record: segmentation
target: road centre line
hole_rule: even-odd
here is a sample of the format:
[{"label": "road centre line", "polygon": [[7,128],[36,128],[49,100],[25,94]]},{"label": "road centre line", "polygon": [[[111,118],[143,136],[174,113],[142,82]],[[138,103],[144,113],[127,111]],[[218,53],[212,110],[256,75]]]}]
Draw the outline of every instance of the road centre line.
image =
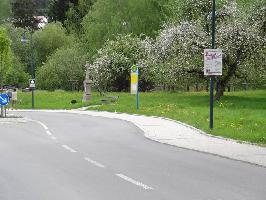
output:
[{"label": "road centre line", "polygon": [[153,190],[153,188],[144,184],[129,177],[122,174],[117,174],[115,175],[123,179],[124,180],[129,182],[140,187],[141,187],[146,190]]},{"label": "road centre line", "polygon": [[62,147],[66,149],[67,150],[68,150],[72,153],[76,153],[77,151],[73,149],[66,145],[62,145]]},{"label": "road centre line", "polygon": [[90,163],[96,166],[101,168],[105,168],[105,166],[104,165],[93,160],[87,157],[83,158]]}]

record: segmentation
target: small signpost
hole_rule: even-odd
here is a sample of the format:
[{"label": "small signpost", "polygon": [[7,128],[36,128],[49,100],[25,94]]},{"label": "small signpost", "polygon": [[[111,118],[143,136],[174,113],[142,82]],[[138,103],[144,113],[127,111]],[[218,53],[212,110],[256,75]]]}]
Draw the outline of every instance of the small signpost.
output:
[{"label": "small signpost", "polygon": [[7,94],[0,94],[0,98],[1,112],[1,117],[4,117],[4,108],[7,104],[8,106],[9,100],[9,98]]},{"label": "small signpost", "polygon": [[131,68],[131,84],[130,91],[131,89],[131,94],[134,95],[136,94],[136,108],[139,109],[139,92],[138,88],[139,80],[139,70],[137,66],[135,65],[134,64]]},{"label": "small signpost", "polygon": [[36,85],[36,80],[34,79],[29,79],[29,88],[34,89],[35,89]]},{"label": "small signpost", "polygon": [[34,102],[35,104],[34,97],[34,91],[36,87],[36,80],[34,79],[29,79],[29,88],[31,89],[32,93],[32,109],[34,109]]}]

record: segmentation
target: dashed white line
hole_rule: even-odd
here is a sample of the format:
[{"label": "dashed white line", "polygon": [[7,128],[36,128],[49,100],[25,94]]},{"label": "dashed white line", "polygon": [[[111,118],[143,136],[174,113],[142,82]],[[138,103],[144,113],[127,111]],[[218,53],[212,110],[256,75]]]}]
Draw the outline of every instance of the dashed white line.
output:
[{"label": "dashed white line", "polygon": [[48,130],[48,127],[43,123],[39,121],[35,121],[38,123],[46,130]]},{"label": "dashed white line", "polygon": [[[137,181],[125,175],[121,174],[115,174],[115,175],[124,180],[133,184],[146,190],[154,190],[153,188],[149,186],[144,184],[144,183]],[[46,134],[49,135],[52,140],[56,140],[57,138],[50,132],[48,127],[43,123],[39,121],[35,121],[38,123],[46,130]],[[105,168],[106,167],[102,164],[90,158],[86,157],[84,159],[91,164],[95,165],[96,166],[101,168]],[[71,152],[71,153],[75,153],[78,152],[67,145],[61,145],[63,148]]]},{"label": "dashed white line", "polygon": [[62,145],[62,147],[66,149],[67,150],[68,150],[72,153],[76,153],[77,151],[73,149],[66,145]]},{"label": "dashed white line", "polygon": [[142,188],[146,190],[153,190],[153,188],[144,184],[129,177],[122,174],[117,174],[115,175],[129,182]]},{"label": "dashed white line", "polygon": [[50,137],[52,140],[56,140],[57,138],[55,136],[51,135]]},{"label": "dashed white line", "polygon": [[52,136],[52,133],[48,130],[46,130],[47,135]]},{"label": "dashed white line", "polygon": [[85,160],[94,165],[101,168],[105,168],[105,166],[104,165],[93,160],[87,157],[83,159],[85,159]]}]

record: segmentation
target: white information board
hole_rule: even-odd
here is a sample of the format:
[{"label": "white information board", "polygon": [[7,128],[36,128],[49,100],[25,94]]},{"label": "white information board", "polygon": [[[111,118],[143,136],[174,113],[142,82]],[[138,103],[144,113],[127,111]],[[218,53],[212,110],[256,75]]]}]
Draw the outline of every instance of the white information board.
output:
[{"label": "white information board", "polygon": [[204,75],[209,76],[221,76],[222,74],[222,50],[220,49],[205,49],[204,52]]}]

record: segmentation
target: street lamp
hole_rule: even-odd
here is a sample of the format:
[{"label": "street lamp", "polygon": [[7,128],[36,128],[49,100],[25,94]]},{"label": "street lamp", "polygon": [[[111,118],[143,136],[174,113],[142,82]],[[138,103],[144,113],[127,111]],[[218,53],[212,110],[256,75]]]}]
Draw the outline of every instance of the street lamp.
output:
[{"label": "street lamp", "polygon": [[[32,79],[35,79],[35,63],[34,50],[32,38],[33,33],[31,30],[30,39],[29,41],[26,37],[26,32],[23,33],[21,40],[22,43],[25,44],[28,42],[30,42],[31,58],[31,75]],[[36,88],[31,88],[32,94],[32,109],[34,109],[34,89]]]}]

